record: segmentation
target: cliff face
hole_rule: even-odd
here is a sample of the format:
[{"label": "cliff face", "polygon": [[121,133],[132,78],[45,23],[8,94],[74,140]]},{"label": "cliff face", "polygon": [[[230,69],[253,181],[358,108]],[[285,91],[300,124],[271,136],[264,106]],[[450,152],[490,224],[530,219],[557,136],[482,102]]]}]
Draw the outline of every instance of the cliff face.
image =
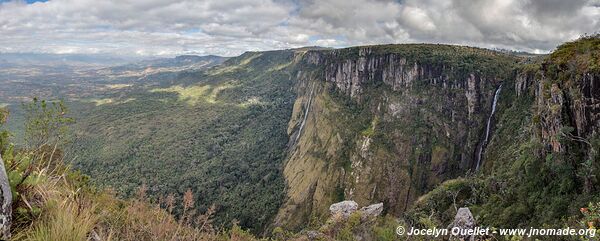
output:
[{"label": "cliff face", "polygon": [[484,154],[483,174],[473,177],[459,178],[441,185],[419,199],[406,217],[418,224],[420,217],[428,217],[430,222],[442,224],[449,221],[448,213],[453,213],[453,204],[439,200],[451,200],[447,193],[451,191],[460,192],[462,196],[454,200],[457,205],[471,207],[480,224],[492,226],[545,226],[578,225],[565,220],[577,220],[581,215],[579,209],[599,200],[597,178],[600,174],[600,114],[600,61],[600,37],[585,38],[559,46],[552,54],[523,62],[515,67],[515,78],[504,81],[495,119],[494,132]]},{"label": "cliff face", "polygon": [[570,89],[569,93],[573,93],[571,107],[574,119],[576,130],[579,136],[587,136],[592,133],[598,132],[598,127],[600,127],[600,73],[596,72],[595,73],[587,72],[582,75],[583,76],[576,77],[579,83],[574,89],[579,91],[574,91]]},{"label": "cliff face", "polygon": [[298,95],[288,129],[290,140],[289,154],[283,171],[287,182],[287,200],[276,217],[275,224],[295,228],[313,218],[322,218],[327,212],[327,208],[331,203],[347,199],[356,200],[360,206],[383,201],[386,211],[397,216],[404,211],[420,196],[441,182],[464,173],[474,167],[475,151],[480,143],[495,90],[505,79],[513,77],[511,69],[515,62],[514,58],[479,49],[452,46],[432,45],[390,45],[322,51],[309,51],[303,54],[296,77],[298,81],[296,88]]},{"label": "cliff face", "polygon": [[[537,82],[536,102],[539,108],[540,126],[542,134],[542,139],[548,143],[554,152],[563,154],[566,150],[565,143],[561,143],[561,139],[579,141],[590,138],[597,133],[600,126],[600,72],[597,70],[585,68],[579,70],[575,59],[567,60],[564,62],[556,56],[551,56],[542,66],[540,73],[541,77]],[[565,130],[566,127],[573,129]]]},{"label": "cliff face", "polygon": [[520,70],[515,81],[514,91],[517,97],[533,96],[534,101],[531,112],[535,114],[535,123],[538,127],[541,140],[552,152],[563,154],[567,151],[565,145],[570,141],[582,141],[588,139],[597,134],[600,123],[600,71],[597,65],[600,50],[598,46],[600,42],[597,38],[593,38],[565,44],[548,57],[536,64],[532,64]]}]

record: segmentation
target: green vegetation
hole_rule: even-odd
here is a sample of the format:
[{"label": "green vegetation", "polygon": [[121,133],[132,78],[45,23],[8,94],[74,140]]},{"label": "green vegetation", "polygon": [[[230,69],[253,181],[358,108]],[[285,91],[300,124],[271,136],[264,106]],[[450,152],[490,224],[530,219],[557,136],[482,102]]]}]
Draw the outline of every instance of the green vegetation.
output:
[{"label": "green vegetation", "polygon": [[[202,212],[195,208],[197,200],[190,188],[179,197],[174,193],[154,201],[148,198],[148,186],[142,184],[133,197],[127,200],[117,198],[111,189],[100,189],[93,185],[89,177],[71,169],[65,162],[61,145],[53,145],[65,142],[63,132],[53,132],[49,129],[54,128],[66,131],[73,120],[65,117],[69,113],[62,103],[39,101],[35,101],[27,105],[27,121],[28,131],[32,133],[53,133],[44,136],[46,141],[40,147],[16,149],[14,145],[8,142],[9,135],[2,135],[0,150],[11,178],[10,183],[15,190],[12,232],[12,240],[184,240],[233,240],[246,241],[259,240],[252,234],[234,223],[230,229],[217,228],[213,220],[217,207],[213,206]],[[354,240],[358,237],[369,240],[396,240],[395,227],[399,226],[395,218],[389,216],[364,219],[359,211],[346,218],[336,216],[329,218],[325,224],[318,226],[315,232],[319,240]],[[307,232],[293,233],[277,228],[272,231],[271,238],[261,240],[306,240]],[[0,119],[4,120],[9,113],[4,109],[0,109]],[[177,207],[181,208],[177,219],[174,215]],[[54,123],[54,125],[39,125],[39,123]],[[27,138],[27,143],[33,143]],[[27,135],[31,137],[41,135]]]},{"label": "green vegetation", "polygon": [[550,72],[554,72],[555,76],[559,75],[558,71],[563,71],[572,68],[578,73],[583,74],[581,73],[591,72],[600,73],[600,35],[594,35],[590,36],[584,36],[576,41],[565,43],[560,46],[550,55],[549,60],[553,63],[549,68]]},{"label": "green vegetation", "polygon": [[583,215],[583,217],[580,222],[581,222],[582,226],[586,227],[586,226],[591,229],[600,229],[600,203],[591,203],[587,206],[589,207],[584,207],[580,209],[580,211]]},{"label": "green vegetation", "polygon": [[[74,126],[74,141],[68,150],[75,156],[75,167],[92,177],[96,185],[110,187],[123,197],[132,197],[140,186],[147,185],[150,199],[157,200],[172,193],[181,195],[189,188],[194,194],[196,208],[203,211],[216,204],[214,224],[229,226],[232,220],[238,220],[240,226],[258,233],[268,224],[281,204],[284,193],[284,182],[281,172],[288,137],[286,131],[294,97],[289,68],[271,70],[274,66],[293,61],[292,51],[280,51],[233,58],[218,68],[207,71],[181,73],[175,82],[151,86],[139,86],[131,95],[120,98],[134,100],[95,106],[85,103],[72,103],[73,108],[79,113],[78,121]],[[181,216],[180,204],[173,212]],[[110,97],[117,100],[120,96]]]},{"label": "green vegetation", "polygon": [[[27,110],[27,138],[28,148],[18,148],[8,141],[9,133],[2,128],[9,113],[4,109],[0,109],[0,149],[9,177],[9,182],[13,191],[13,221],[11,229],[12,240],[191,240],[257,240],[254,236],[235,224],[231,230],[222,230],[213,226],[212,220],[215,210],[213,205],[204,212],[200,214],[194,206],[195,199],[191,190],[185,191],[180,200],[174,193],[155,203],[147,199],[145,186],[140,187],[135,198],[128,200],[117,199],[111,191],[98,189],[91,184],[88,177],[66,165],[62,153],[63,134],[71,120],[65,117],[67,110],[61,102],[51,103],[35,100],[25,106]],[[181,205],[182,209],[177,220],[172,214],[176,205]],[[30,146],[39,142],[41,146]]]},{"label": "green vegetation", "polygon": [[361,133],[362,135],[366,137],[370,137],[374,135],[376,126],[379,121],[380,120],[376,117],[375,117],[370,124],[367,129],[363,130]]}]

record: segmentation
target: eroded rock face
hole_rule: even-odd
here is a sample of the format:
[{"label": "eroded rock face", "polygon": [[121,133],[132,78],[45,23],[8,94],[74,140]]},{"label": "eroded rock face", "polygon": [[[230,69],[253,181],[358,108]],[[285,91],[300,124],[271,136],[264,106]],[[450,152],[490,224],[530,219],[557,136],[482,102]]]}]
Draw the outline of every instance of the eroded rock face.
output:
[{"label": "eroded rock face", "polygon": [[[399,216],[420,196],[442,182],[468,170],[473,166],[476,147],[484,130],[495,91],[501,82],[512,76],[513,72],[484,69],[476,61],[473,68],[464,68],[456,65],[455,53],[460,53],[462,49],[453,49],[450,55],[436,55],[436,46],[425,46],[425,56],[434,55],[438,57],[424,59],[412,52],[411,46],[376,46],[322,51],[309,51],[301,54],[300,64],[304,67],[295,75],[297,96],[288,129],[290,140],[289,151],[284,170],[288,190],[286,199],[273,224],[296,230],[307,221],[305,217],[326,217],[329,213],[329,204],[342,200],[353,200],[361,206],[381,201],[389,214]],[[481,59],[494,54],[480,50],[468,49]],[[511,67],[502,65],[500,70],[505,70]]]},{"label": "eroded rock face", "polygon": [[[396,54],[376,55],[371,55],[372,51],[370,48],[360,48],[358,52],[359,57],[355,59],[347,59],[341,62],[330,62],[329,59],[334,59],[337,57],[326,56],[327,61],[318,62],[326,65],[324,76],[326,81],[335,83],[336,87],[351,97],[357,97],[363,92],[365,83],[377,81],[382,81],[396,91],[410,86],[416,81],[423,79],[428,79],[432,83],[439,83],[446,87],[448,86],[448,77],[441,73],[445,66],[439,66],[423,65],[416,62],[411,63],[404,57]],[[339,54],[334,52],[333,56]]]},{"label": "eroded rock face", "polygon": [[485,73],[473,72],[461,77],[447,75],[454,69],[442,63],[427,63],[423,61],[412,59],[402,54],[396,53],[383,53],[368,47],[361,47],[355,50],[339,50],[316,52],[308,52],[304,57],[304,62],[310,65],[324,67],[323,77],[326,82],[334,83],[337,88],[351,97],[360,97],[363,92],[365,84],[381,81],[395,91],[406,89],[418,83],[427,82],[427,84],[438,86],[444,89],[469,89],[467,97],[470,102],[470,112],[474,111],[479,101],[481,85],[489,85],[485,88],[494,88],[490,85],[497,85],[500,80],[490,78]]},{"label": "eroded rock face", "polygon": [[469,119],[471,119],[475,111],[478,99],[477,84],[478,83],[476,78],[475,75],[471,74],[467,80],[467,90],[465,94],[467,101],[468,111],[468,115]]},{"label": "eroded rock face", "polygon": [[533,74],[523,72],[518,74],[515,81],[515,90],[518,97],[525,95],[535,80]]},{"label": "eroded rock face", "polygon": [[578,131],[580,135],[586,134],[594,131],[594,130],[598,131],[597,127],[600,127],[600,74],[596,74],[586,73],[581,80],[583,84],[581,85],[580,90],[583,96],[582,100],[575,103],[575,120]]},{"label": "eroded rock face", "polygon": [[[535,96],[539,111],[538,114],[541,122],[541,137],[553,152],[557,153],[561,153],[565,152],[565,147],[560,139],[566,137],[567,139],[580,138],[588,138],[597,133],[600,126],[600,75],[586,72],[580,75],[576,75],[566,81],[572,84],[561,83],[542,74],[541,78],[536,80],[537,84]],[[565,133],[564,128],[568,126],[573,127],[574,131]]]},{"label": "eroded rock face", "polygon": [[338,203],[332,204],[329,209],[331,213],[332,216],[340,216],[346,218],[352,214],[352,213],[356,212],[358,208],[358,204],[356,202],[349,200],[345,201],[343,201]]},{"label": "eroded rock face", "polygon": [[4,161],[0,155],[0,240],[6,240],[10,239],[10,228],[12,220],[12,207],[11,209],[12,201],[12,195],[9,183],[7,174],[4,165]]},{"label": "eroded rock face", "polygon": [[563,127],[562,109],[564,108],[563,92],[557,84],[552,84],[548,93],[549,98],[547,98],[542,95],[539,96],[539,104],[545,107],[540,115],[544,116],[544,122],[546,122],[545,128],[542,128],[542,138],[548,142],[551,146],[553,151],[557,153],[561,153],[564,149],[559,139],[561,138],[561,130]]}]

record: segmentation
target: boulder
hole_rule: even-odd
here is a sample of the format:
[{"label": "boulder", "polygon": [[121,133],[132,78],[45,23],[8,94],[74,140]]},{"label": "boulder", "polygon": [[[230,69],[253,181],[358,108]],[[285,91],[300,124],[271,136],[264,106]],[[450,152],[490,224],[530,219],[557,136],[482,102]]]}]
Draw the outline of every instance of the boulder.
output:
[{"label": "boulder", "polygon": [[10,186],[4,164],[4,163],[0,154],[0,240],[9,240],[11,235],[10,234],[10,228],[12,221],[12,195]]},{"label": "boulder", "polygon": [[365,219],[378,216],[382,213],[383,209],[383,203],[376,203],[378,204],[374,204],[361,208],[360,211],[363,219]]},{"label": "boulder", "polygon": [[[465,207],[464,207],[458,210],[454,220],[450,227],[451,228],[457,227],[463,229],[474,229],[476,224],[472,214],[469,208]],[[470,240],[474,240],[475,236],[458,236],[453,238],[454,241],[456,239],[465,241]]]},{"label": "boulder", "polygon": [[345,201],[344,201],[337,203],[332,204],[329,209],[330,211],[332,216],[336,216],[338,215],[344,218],[348,217],[358,209],[358,205],[356,202],[349,200]]}]

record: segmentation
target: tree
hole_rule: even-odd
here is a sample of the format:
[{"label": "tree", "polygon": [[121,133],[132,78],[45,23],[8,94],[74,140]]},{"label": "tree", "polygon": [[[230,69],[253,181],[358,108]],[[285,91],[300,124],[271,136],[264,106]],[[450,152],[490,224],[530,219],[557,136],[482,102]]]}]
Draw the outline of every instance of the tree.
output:
[{"label": "tree", "polygon": [[72,123],[73,119],[66,116],[68,110],[62,101],[54,101],[50,102],[34,98],[32,102],[23,104],[23,108],[25,111],[25,140],[29,148],[33,150],[41,148],[45,146],[50,146],[55,147],[65,141],[65,137],[67,133],[67,128],[68,124]]}]

